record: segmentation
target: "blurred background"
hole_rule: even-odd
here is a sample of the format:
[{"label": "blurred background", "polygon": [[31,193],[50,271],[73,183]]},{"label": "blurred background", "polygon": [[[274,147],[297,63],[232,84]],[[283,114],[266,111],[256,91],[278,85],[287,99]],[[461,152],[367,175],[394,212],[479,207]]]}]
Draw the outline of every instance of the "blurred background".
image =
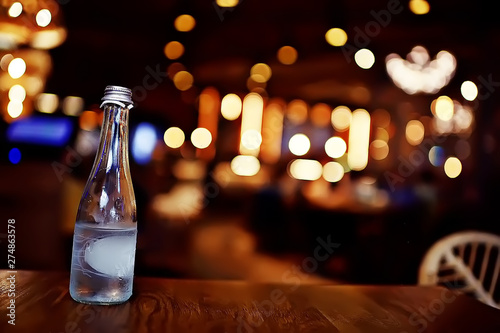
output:
[{"label": "blurred background", "polygon": [[130,114],[130,163],[139,216],[136,275],[188,278],[247,279],[255,281],[335,281],[341,283],[416,283],[418,267],[427,248],[439,238],[455,231],[472,229],[500,233],[498,218],[500,111],[498,102],[500,36],[494,3],[485,1],[378,0],[374,1],[265,1],[255,0],[137,1],[3,0],[0,7],[0,226],[1,248],[6,249],[7,219],[16,219],[16,268],[21,269],[52,269],[69,270],[73,230],[77,207],[96,153],[102,119],[99,103],[106,85],[121,85],[132,89],[136,104]]}]

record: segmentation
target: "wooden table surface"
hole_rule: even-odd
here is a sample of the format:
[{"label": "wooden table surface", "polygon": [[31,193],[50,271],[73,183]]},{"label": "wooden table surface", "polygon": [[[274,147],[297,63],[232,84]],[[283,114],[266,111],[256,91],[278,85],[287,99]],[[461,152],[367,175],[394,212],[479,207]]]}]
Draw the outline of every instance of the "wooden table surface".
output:
[{"label": "wooden table surface", "polygon": [[[134,283],[134,293],[131,299],[124,304],[111,306],[94,306],[81,304],[72,300],[68,293],[69,272],[16,271],[14,288],[9,277],[14,274],[0,270],[0,332],[94,333],[103,332],[200,332],[220,333],[227,332],[391,332],[399,333],[422,332],[457,332],[500,333],[500,310],[489,307],[467,296],[438,287],[398,286],[312,285],[306,285],[298,278],[291,280],[291,284],[254,284],[242,281],[177,280],[158,278],[136,277]],[[8,309],[13,299],[15,303],[15,326],[8,323],[12,320],[12,311]],[[15,296],[11,295],[12,289],[15,289]]]}]

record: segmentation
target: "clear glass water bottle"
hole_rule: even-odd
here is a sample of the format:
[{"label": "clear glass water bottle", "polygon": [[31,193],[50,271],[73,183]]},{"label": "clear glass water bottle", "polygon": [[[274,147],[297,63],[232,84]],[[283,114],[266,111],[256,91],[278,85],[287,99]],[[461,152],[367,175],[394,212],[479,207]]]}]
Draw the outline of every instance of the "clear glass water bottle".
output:
[{"label": "clear glass water bottle", "polygon": [[75,301],[91,304],[117,304],[127,301],[132,294],[137,230],[137,222],[136,205],[129,167],[128,140],[128,127],[129,111],[133,105],[131,89],[117,86],[106,86],[102,103],[104,116],[101,130],[99,148],[78,209],[74,232],[70,282],[70,294]]}]

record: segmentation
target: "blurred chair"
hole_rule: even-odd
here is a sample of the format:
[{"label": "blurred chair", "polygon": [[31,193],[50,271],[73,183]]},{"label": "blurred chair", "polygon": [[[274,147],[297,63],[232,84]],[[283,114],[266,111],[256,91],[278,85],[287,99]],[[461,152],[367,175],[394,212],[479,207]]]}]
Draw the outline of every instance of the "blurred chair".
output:
[{"label": "blurred chair", "polygon": [[488,233],[476,231],[464,231],[449,235],[439,240],[431,246],[424,256],[419,269],[418,284],[423,285],[442,285],[450,289],[457,289],[476,298],[482,302],[496,308],[500,308],[500,289],[497,285],[500,271],[500,236]]}]

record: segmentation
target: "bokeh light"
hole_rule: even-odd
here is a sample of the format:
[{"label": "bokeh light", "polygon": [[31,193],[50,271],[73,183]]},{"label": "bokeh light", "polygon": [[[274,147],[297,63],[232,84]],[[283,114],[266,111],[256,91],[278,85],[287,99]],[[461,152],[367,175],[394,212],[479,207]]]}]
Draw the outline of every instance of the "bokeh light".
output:
[{"label": "bokeh light", "polygon": [[331,122],[334,129],[340,132],[347,130],[349,127],[351,122],[352,116],[351,110],[348,107],[344,106],[337,106],[333,111],[331,115]]},{"label": "bokeh light", "polygon": [[308,107],[306,103],[302,100],[298,99],[294,100],[292,100],[288,105],[286,111],[286,117],[290,123],[294,124],[295,125],[299,125],[303,123],[307,120],[308,112]]},{"label": "bokeh light", "polygon": [[422,15],[426,14],[430,11],[430,7],[429,3],[425,0],[410,0],[409,3],[409,8],[414,14],[418,15]]},{"label": "bokeh light", "polygon": [[325,35],[326,42],[327,41],[330,45],[338,47],[346,44],[348,37],[346,33],[343,29],[339,28],[330,28]]},{"label": "bokeh light", "polygon": [[14,119],[19,117],[22,113],[23,109],[23,106],[22,102],[14,100],[12,100],[8,103],[7,107],[7,111],[10,117]]},{"label": "bokeh light", "polygon": [[311,146],[310,140],[309,139],[306,135],[301,133],[297,133],[290,138],[288,146],[291,153],[297,156],[302,156],[306,154],[309,150]]},{"label": "bokeh light", "polygon": [[438,146],[434,146],[430,148],[428,155],[429,160],[432,165],[438,167],[443,165],[445,160],[445,155],[444,150],[442,147]]},{"label": "bokeh light", "polygon": [[19,2],[14,2],[10,7],[8,11],[8,15],[11,17],[17,17],[22,13],[23,9],[23,5]]},{"label": "bokeh light", "polygon": [[13,148],[9,150],[8,157],[9,161],[13,164],[18,164],[21,160],[22,154],[21,156],[21,151],[17,148]]},{"label": "bokeh light", "polygon": [[185,14],[178,16],[174,21],[174,25],[175,29],[181,32],[186,32],[190,31],[195,27],[196,23],[196,21],[193,16],[186,14]]},{"label": "bokeh light", "polygon": [[235,7],[239,2],[239,0],[216,0],[217,5],[220,7]]},{"label": "bokeh light", "polygon": [[253,66],[252,67],[250,71],[250,76],[253,81],[260,83],[267,82],[270,78],[272,74],[271,68],[267,64],[263,63],[258,63]]},{"label": "bokeh light", "polygon": [[14,79],[20,78],[25,73],[26,69],[26,65],[25,61],[21,58],[13,58],[15,59],[11,60],[8,66],[8,72],[10,76]]},{"label": "bokeh light", "polygon": [[344,168],[340,163],[336,162],[332,161],[334,162],[329,162],[324,165],[323,168],[323,178],[329,182],[336,182],[340,181],[343,177],[345,172]]},{"label": "bokeh light", "polygon": [[450,178],[455,178],[459,176],[462,170],[462,164],[458,158],[454,157],[450,157],[445,161],[444,166],[444,171],[446,175]]},{"label": "bokeh light", "polygon": [[240,97],[235,94],[231,93],[224,96],[221,102],[221,115],[227,120],[231,121],[237,119],[240,115],[242,111],[242,101]]},{"label": "bokeh light", "polygon": [[41,27],[45,27],[49,25],[52,19],[52,15],[50,11],[47,9],[42,9],[36,14],[36,18],[35,18],[37,25]]},{"label": "bokeh light", "polygon": [[292,177],[299,180],[306,180],[313,181],[318,179],[322,176],[323,172],[323,168],[320,162],[315,160],[303,159],[296,159],[291,162],[289,166],[289,172]]},{"label": "bokeh light", "polygon": [[375,57],[372,51],[368,49],[364,48],[359,50],[355,53],[354,58],[356,63],[359,67],[364,69],[368,69],[372,67],[375,61]]},{"label": "bokeh light", "polygon": [[477,97],[478,93],[478,89],[476,85],[471,81],[464,81],[461,86],[461,93],[464,98],[469,101],[472,101]]},{"label": "bokeh light", "polygon": [[277,55],[279,62],[285,65],[290,65],[296,62],[298,55],[298,53],[296,49],[290,46],[283,46],[278,50]]},{"label": "bokeh light", "polygon": [[26,91],[24,87],[20,85],[16,84],[17,85],[13,85],[9,90],[8,94],[9,100],[13,100],[17,101],[22,102],[25,100],[26,96]]},{"label": "bokeh light", "polygon": [[386,158],[388,156],[389,152],[389,147],[386,141],[378,139],[377,139],[373,141],[372,141],[369,148],[370,152],[370,156],[375,160],[382,160]]},{"label": "bokeh light", "polygon": [[51,113],[55,112],[59,104],[59,98],[57,95],[48,93],[41,93],[36,97],[35,101],[35,105],[38,111],[42,112],[43,113]]},{"label": "bokeh light", "polygon": [[[435,100],[434,109],[433,107],[435,115],[441,120],[446,121],[447,121],[451,120],[454,114],[454,104],[452,100],[447,96],[440,96]],[[432,106],[431,104],[431,108],[432,110]]]},{"label": "bokeh light", "polygon": [[212,141],[212,136],[209,130],[205,128],[199,127],[201,128],[197,128],[192,132],[191,137],[191,141],[192,143],[196,148],[203,149],[208,147]]},{"label": "bokeh light", "polygon": [[174,84],[176,88],[182,91],[185,91],[191,88],[193,84],[194,80],[192,74],[186,71],[179,71],[174,75],[173,80]]},{"label": "bokeh light", "polygon": [[347,150],[347,145],[344,139],[336,136],[328,139],[325,144],[325,151],[328,156],[334,158],[339,158],[344,155]]},{"label": "bokeh light", "polygon": [[407,140],[411,145],[415,146],[421,143],[424,137],[425,132],[424,125],[418,120],[411,120],[407,123],[406,127],[405,134]]},{"label": "bokeh light", "polygon": [[182,56],[184,52],[184,48],[183,44],[177,41],[171,41],[165,45],[164,49],[164,53],[167,58],[173,60],[177,59]]},{"label": "bokeh light", "polygon": [[170,127],[165,131],[164,136],[164,141],[167,146],[171,148],[177,148],[181,147],[185,140],[185,135],[183,131],[178,127]]},{"label": "bokeh light", "polygon": [[259,172],[260,168],[260,164],[259,160],[255,157],[250,155],[239,155],[234,157],[230,165],[231,169],[236,175],[243,176],[254,176]]}]

